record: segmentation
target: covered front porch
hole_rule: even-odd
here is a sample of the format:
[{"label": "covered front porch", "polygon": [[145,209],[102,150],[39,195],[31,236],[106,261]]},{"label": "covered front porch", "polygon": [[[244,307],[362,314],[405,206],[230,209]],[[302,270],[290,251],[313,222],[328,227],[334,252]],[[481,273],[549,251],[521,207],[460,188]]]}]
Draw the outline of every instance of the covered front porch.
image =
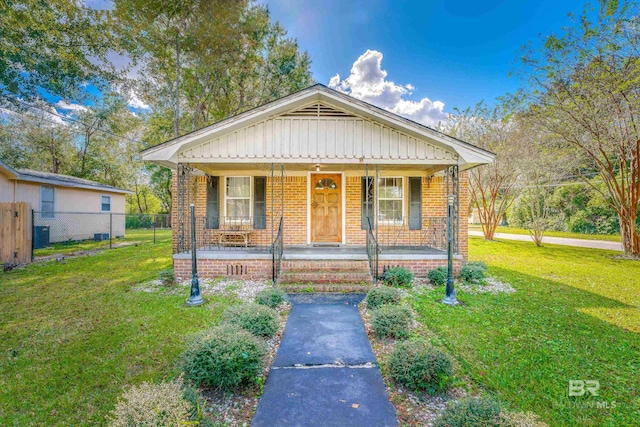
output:
[{"label": "covered front porch", "polygon": [[[279,277],[284,260],[343,260],[366,261],[372,277],[378,278],[388,267],[407,264],[418,274],[426,274],[426,269],[446,263],[450,224],[454,257],[461,260],[464,256],[459,249],[459,174],[457,165],[422,165],[282,164],[228,164],[178,163],[175,196],[177,211],[177,232],[174,236],[175,263],[180,264],[189,260],[193,244],[190,230],[194,226],[197,257],[205,265],[224,264],[224,268],[211,268],[223,275],[235,274],[254,276],[258,270],[275,280]],[[191,216],[190,205],[194,205],[195,216]],[[204,274],[212,274],[205,267]]]}]

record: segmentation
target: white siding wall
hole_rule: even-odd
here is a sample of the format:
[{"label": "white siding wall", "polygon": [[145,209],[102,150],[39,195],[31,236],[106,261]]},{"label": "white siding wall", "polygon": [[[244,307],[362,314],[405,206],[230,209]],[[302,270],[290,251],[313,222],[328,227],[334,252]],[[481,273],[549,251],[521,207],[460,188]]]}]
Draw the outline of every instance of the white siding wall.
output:
[{"label": "white siding wall", "polygon": [[317,118],[289,117],[276,117],[232,132],[179,153],[179,161],[204,161],[218,159],[247,159],[258,158],[262,160],[277,159],[291,159],[356,160],[363,161],[381,159],[398,161],[407,160],[436,161],[457,159],[457,155],[423,140],[418,139],[392,128],[361,118],[337,118],[321,117]]}]

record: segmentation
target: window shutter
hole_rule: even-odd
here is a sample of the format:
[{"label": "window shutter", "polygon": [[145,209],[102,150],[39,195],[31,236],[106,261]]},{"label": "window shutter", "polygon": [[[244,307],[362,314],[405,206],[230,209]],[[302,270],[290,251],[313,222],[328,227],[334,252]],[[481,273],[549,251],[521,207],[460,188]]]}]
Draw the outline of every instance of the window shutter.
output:
[{"label": "window shutter", "polygon": [[209,176],[207,179],[206,210],[206,228],[213,229],[219,229],[219,176]]},{"label": "window shutter", "polygon": [[260,177],[256,176],[254,179],[254,187],[253,214],[254,218],[253,223],[253,229],[266,229],[266,177]]},{"label": "window shutter", "polygon": [[422,195],[421,193],[422,181],[421,177],[409,177],[409,230],[421,230],[422,228]]},{"label": "window shutter", "polygon": [[[374,225],[374,201],[375,193],[373,187],[374,178],[370,176],[368,177],[362,177],[361,180],[361,229],[365,230],[368,229],[367,211],[371,220],[371,224]],[[369,186],[370,194],[369,200],[367,202],[367,194],[366,194],[368,186]],[[368,178],[369,182],[367,186],[367,178]]]}]

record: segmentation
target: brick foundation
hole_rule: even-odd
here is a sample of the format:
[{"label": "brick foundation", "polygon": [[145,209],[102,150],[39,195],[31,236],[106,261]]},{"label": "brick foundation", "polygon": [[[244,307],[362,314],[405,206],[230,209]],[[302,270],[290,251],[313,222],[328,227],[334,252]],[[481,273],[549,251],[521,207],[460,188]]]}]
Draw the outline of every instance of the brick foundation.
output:
[{"label": "brick foundation", "polygon": [[[272,274],[272,264],[271,260],[253,260],[249,259],[243,260],[227,260],[205,259],[199,259],[197,263],[199,278],[215,278],[222,277],[248,279],[270,279]],[[190,278],[192,273],[191,270],[192,263],[191,259],[174,259],[174,269],[176,277],[182,280]]]},{"label": "brick foundation", "polygon": [[[211,278],[224,277],[244,279],[270,279],[272,274],[272,261],[267,259],[239,259],[235,260],[223,259],[198,259],[198,273],[200,278]],[[418,277],[426,277],[427,273],[434,268],[447,265],[447,259],[425,260],[379,260],[379,275],[383,274],[385,267],[400,266],[410,269]],[[183,280],[191,277],[191,259],[182,258],[174,260],[174,270],[177,278]],[[284,260],[282,264],[283,271],[290,267],[300,268],[304,266],[304,261],[296,261],[295,264]],[[458,272],[463,261],[457,258],[454,262],[454,270]],[[318,268],[318,261],[309,261],[309,268]],[[356,265],[363,265],[363,261],[351,261]],[[334,268],[329,260],[326,268]]]}]

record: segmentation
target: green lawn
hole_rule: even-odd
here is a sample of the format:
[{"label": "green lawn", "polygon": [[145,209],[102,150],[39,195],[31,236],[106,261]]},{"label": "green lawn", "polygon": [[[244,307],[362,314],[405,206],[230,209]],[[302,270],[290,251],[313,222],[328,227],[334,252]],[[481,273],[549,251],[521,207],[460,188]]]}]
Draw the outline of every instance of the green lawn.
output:
[{"label": "green lawn", "polygon": [[[470,259],[487,263],[490,274],[513,285],[517,290],[515,294],[487,295],[458,294],[463,305],[452,308],[439,303],[443,293],[442,288],[415,299],[415,305],[423,322],[444,342],[469,376],[516,409],[534,411],[552,426],[632,426],[640,423],[640,261],[612,258],[616,252],[550,245],[540,248],[525,242],[507,241],[486,241],[481,238],[470,238]],[[601,387],[598,397],[568,397],[568,380],[598,380]]]},{"label": "green lawn", "polygon": [[0,425],[15,426],[39,425],[54,426],[102,425],[125,384],[139,383],[146,380],[155,381],[177,373],[176,360],[182,350],[186,334],[210,325],[230,302],[220,297],[203,307],[187,309],[183,306],[188,295],[174,296],[132,291],[132,286],[158,277],[158,272],[171,267],[170,231],[161,231],[158,245],[141,235],[142,244],[105,251],[97,255],[36,264],[7,273],[0,273]]},{"label": "green lawn", "polygon": [[[619,234],[613,235],[586,234],[569,232],[550,231],[545,232],[545,236],[552,237],[560,237],[590,240],[596,240],[620,242],[622,237]],[[513,234],[530,235],[529,230],[520,228],[503,226],[498,226],[495,232]],[[477,224],[469,224],[469,230],[482,231],[482,226]]]},{"label": "green lawn", "polygon": [[[75,252],[109,248],[110,244],[109,240],[102,241],[84,240],[85,241],[61,242],[54,243],[47,247],[34,250],[34,254],[35,258],[53,255],[63,255],[70,254]],[[139,242],[146,242],[153,243],[154,233],[154,229],[127,229],[124,238],[112,239],[113,248],[126,243]],[[170,230],[165,230],[160,229],[156,230],[156,239],[160,240],[170,234]]]}]

